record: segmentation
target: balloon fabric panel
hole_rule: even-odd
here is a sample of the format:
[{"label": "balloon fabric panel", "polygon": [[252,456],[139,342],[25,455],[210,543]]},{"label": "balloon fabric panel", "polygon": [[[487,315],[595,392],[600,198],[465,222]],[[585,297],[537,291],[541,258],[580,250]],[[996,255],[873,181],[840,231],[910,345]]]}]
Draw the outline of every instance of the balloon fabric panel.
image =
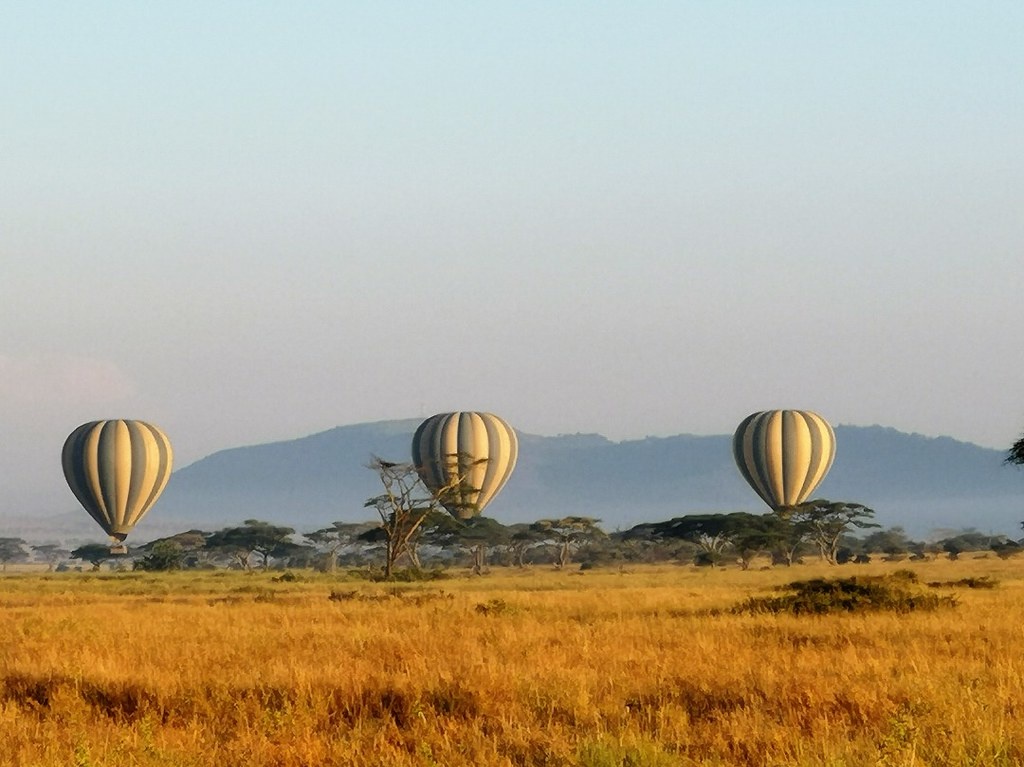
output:
[{"label": "balloon fabric panel", "polygon": [[762,499],[774,509],[797,505],[805,500],[821,482],[833,462],[835,451],[834,433],[828,423],[817,414],[807,411],[778,410],[754,413],[746,418],[737,429],[733,441],[733,453],[740,473]]},{"label": "balloon fabric panel", "polygon": [[413,462],[429,491],[436,493],[458,478],[462,478],[463,490],[458,490],[443,504],[450,513],[464,519],[477,515],[491,501],[504,485],[514,467],[517,450],[516,434],[507,423],[493,414],[474,412],[454,412],[434,415],[421,423],[413,438],[412,451]]},{"label": "balloon fabric panel", "polygon": [[122,540],[155,502],[169,480],[173,459],[171,447],[165,435],[156,427],[140,421],[97,421],[80,426],[66,440],[62,454],[62,466],[70,488],[85,509],[110,536]]}]

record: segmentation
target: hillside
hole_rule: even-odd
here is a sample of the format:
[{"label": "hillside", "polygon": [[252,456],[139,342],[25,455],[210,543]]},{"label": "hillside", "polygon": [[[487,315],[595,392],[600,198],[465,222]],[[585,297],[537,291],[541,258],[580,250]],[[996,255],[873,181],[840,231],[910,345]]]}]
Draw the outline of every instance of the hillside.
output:
[{"label": "hillside", "polygon": [[[543,437],[522,433],[519,465],[506,487],[487,512],[506,523],[573,514],[600,517],[608,530],[700,511],[766,510],[734,469],[729,436],[682,436],[615,442],[594,433]],[[340,519],[354,521],[370,517],[362,502],[379,491],[376,476],[364,466],[373,453],[392,460],[405,460],[418,419],[343,426],[296,440],[223,450],[177,471],[152,516],[169,525],[197,524],[207,528],[252,517],[284,522],[305,531]],[[903,525],[912,534],[922,536],[936,528],[969,526],[1015,535],[1024,516],[1024,473],[1004,465],[1001,452],[946,438],[931,438],[883,427],[838,426],[836,464],[815,496],[860,502],[875,508],[882,525]],[[144,536],[148,518],[138,530]]]},{"label": "hillside", "polygon": [[[582,515],[600,518],[606,530],[624,529],[642,521],[658,521],[690,513],[721,511],[765,512],[766,508],[741,478],[732,460],[730,435],[700,436],[688,435],[613,442],[598,434],[543,436],[520,433],[520,460],[507,486],[486,511],[506,524],[553,516]],[[286,524],[307,532],[337,520],[360,521],[374,517],[363,501],[381,491],[376,475],[364,467],[373,454],[392,460],[407,460],[412,436],[419,419],[342,426],[295,440],[222,450],[174,472],[162,498],[131,536],[137,543],[193,527],[209,530],[255,518]],[[937,529],[971,527],[1018,538],[1024,514],[1024,471],[1003,464],[1004,453],[944,437],[932,438],[878,426],[838,426],[836,463],[814,496],[863,503],[875,509],[882,526],[903,525],[911,536],[924,538]],[[33,542],[58,540],[74,545],[104,537],[87,515],[71,503],[60,515],[5,518],[1,535],[21,536]]]}]

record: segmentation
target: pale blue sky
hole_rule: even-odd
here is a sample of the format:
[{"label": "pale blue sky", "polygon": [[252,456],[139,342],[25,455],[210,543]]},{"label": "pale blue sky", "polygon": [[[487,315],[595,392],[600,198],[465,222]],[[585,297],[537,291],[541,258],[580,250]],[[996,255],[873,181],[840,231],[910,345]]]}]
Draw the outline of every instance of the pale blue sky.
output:
[{"label": "pale blue sky", "polygon": [[342,424],[462,409],[493,409],[521,430],[546,434],[592,430],[616,439],[680,433],[730,433],[748,412],[775,407],[810,408],[836,423],[884,425],[1006,448],[1024,427],[1024,356],[1020,334],[1024,273],[1024,3],[1014,2],[672,2],[508,3],[0,2],[0,432],[0,512],[73,508],[56,460],[65,435],[83,421],[114,416],[150,419],[171,435],[180,467],[222,447],[296,437]]}]

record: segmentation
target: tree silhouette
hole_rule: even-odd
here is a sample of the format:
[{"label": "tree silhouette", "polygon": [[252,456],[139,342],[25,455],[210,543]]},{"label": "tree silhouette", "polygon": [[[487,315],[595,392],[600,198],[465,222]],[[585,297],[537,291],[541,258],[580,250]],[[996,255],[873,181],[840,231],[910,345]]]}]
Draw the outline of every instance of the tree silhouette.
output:
[{"label": "tree silhouette", "polygon": [[571,554],[587,543],[596,539],[607,537],[598,525],[601,520],[583,516],[569,516],[559,519],[544,519],[534,522],[531,526],[531,530],[542,542],[554,546],[556,552],[555,567],[562,570],[570,561]]},{"label": "tree silhouette", "polygon": [[206,545],[207,549],[220,550],[234,557],[240,566],[247,571],[251,568],[250,557],[254,554],[260,554],[262,567],[266,571],[271,556],[286,556],[294,553],[300,547],[288,539],[295,532],[294,528],[273,525],[263,521],[251,519],[244,521],[243,526],[224,529],[213,533],[207,538]]},{"label": "tree silhouette", "polygon": [[77,559],[88,562],[92,565],[92,570],[97,571],[105,561],[118,555],[112,554],[110,546],[103,544],[90,543],[79,547],[73,550],[70,554],[71,558]]},{"label": "tree silhouette", "polygon": [[870,520],[874,517],[874,510],[860,504],[845,502],[835,502],[823,499],[816,499],[798,505],[787,510],[789,521],[806,531],[806,538],[817,547],[822,557],[830,564],[838,564],[839,543],[842,537],[851,532],[853,528],[863,529],[881,527]]},{"label": "tree silhouette", "polygon": [[396,564],[403,555],[409,557],[414,567],[418,567],[415,545],[424,523],[431,514],[440,513],[441,504],[455,493],[465,493],[465,480],[454,474],[448,484],[431,492],[424,485],[415,465],[407,462],[391,462],[374,455],[367,467],[377,473],[383,486],[384,492],[367,500],[363,507],[374,508],[378,513],[382,522],[379,526],[359,536],[360,540],[383,542],[385,547],[385,578],[391,578]]},{"label": "tree silhouette", "polygon": [[9,562],[21,562],[26,561],[29,557],[29,552],[25,549],[27,542],[20,538],[14,538],[6,537],[0,539],[0,569],[5,570]]},{"label": "tree silhouette", "polygon": [[1024,435],[1020,439],[1015,442],[1008,452],[1007,458],[1005,459],[1006,463],[1020,465],[1024,465]]},{"label": "tree silhouette", "polygon": [[350,523],[336,520],[331,526],[304,534],[304,537],[325,555],[326,570],[333,573],[336,569],[339,552],[345,547],[355,544],[361,535],[371,528],[372,523]]},{"label": "tree silhouette", "polygon": [[70,555],[69,551],[57,544],[39,544],[31,547],[37,558],[46,562],[48,566],[48,571],[53,571],[59,562]]}]

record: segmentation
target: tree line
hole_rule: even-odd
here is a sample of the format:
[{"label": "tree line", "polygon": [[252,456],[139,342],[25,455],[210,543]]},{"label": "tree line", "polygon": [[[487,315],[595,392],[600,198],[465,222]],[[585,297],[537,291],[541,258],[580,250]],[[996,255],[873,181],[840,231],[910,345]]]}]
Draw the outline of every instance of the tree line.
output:
[{"label": "tree line", "polygon": [[87,544],[68,551],[54,544],[30,546],[21,538],[0,538],[0,566],[29,561],[48,565],[48,569],[67,569],[75,561],[98,570],[105,563],[139,570],[312,568],[324,571],[359,568],[379,574],[381,578],[394,577],[400,569],[422,572],[433,568],[464,567],[481,574],[492,566],[596,567],[648,563],[676,563],[710,567],[735,566],[745,569],[760,558],[785,567],[813,557],[838,565],[870,561],[873,557],[893,560],[956,557],[966,552],[991,551],[1004,558],[1024,551],[1019,543],[1003,535],[990,535],[971,529],[948,531],[930,542],[912,540],[900,526],[883,529],[870,521],[870,510],[854,504],[814,501],[788,515],[735,513],[687,515],[662,522],[639,524],[627,530],[605,532],[597,519],[576,516],[507,525],[485,516],[462,521],[435,511],[424,516],[413,535],[401,536],[401,545],[389,552],[386,532],[380,522],[339,522],[315,531],[300,534],[290,527],[253,519],[214,531],[189,530],[130,548],[128,556],[113,556],[106,544]]},{"label": "tree line", "polygon": [[[383,579],[392,578],[400,565],[418,572],[426,567],[465,566],[480,574],[491,564],[521,567],[546,563],[562,569],[576,561],[581,567],[634,563],[674,562],[712,567],[734,564],[746,570],[758,557],[770,557],[773,564],[791,565],[813,555],[833,565],[869,561],[872,557],[925,559],[942,555],[955,559],[964,552],[991,551],[1006,558],[1024,551],[1023,543],[1002,535],[985,534],[971,528],[947,532],[931,542],[911,540],[900,526],[883,530],[874,520],[874,511],[863,504],[819,499],[760,515],[743,512],[687,515],[661,522],[643,523],[623,531],[605,532],[595,517],[571,516],[507,525],[482,515],[462,521],[443,510],[448,494],[465,495],[466,488],[459,478],[435,492],[426,491],[413,464],[390,462],[375,456],[368,465],[381,479],[382,491],[363,505],[378,512],[378,520],[357,523],[339,522],[301,535],[294,528],[254,519],[215,531],[189,530],[130,549],[128,556],[114,556],[106,544],[87,544],[70,551],[55,544],[30,545],[22,538],[0,537],[0,570],[12,563],[34,562],[47,564],[50,570],[66,568],[69,560],[78,560],[97,569],[110,560],[141,570],[167,570],[226,567],[244,570],[274,567],[312,567],[334,572],[339,566],[379,568]],[[1024,465],[1024,436],[1008,452],[1006,463]]]}]

